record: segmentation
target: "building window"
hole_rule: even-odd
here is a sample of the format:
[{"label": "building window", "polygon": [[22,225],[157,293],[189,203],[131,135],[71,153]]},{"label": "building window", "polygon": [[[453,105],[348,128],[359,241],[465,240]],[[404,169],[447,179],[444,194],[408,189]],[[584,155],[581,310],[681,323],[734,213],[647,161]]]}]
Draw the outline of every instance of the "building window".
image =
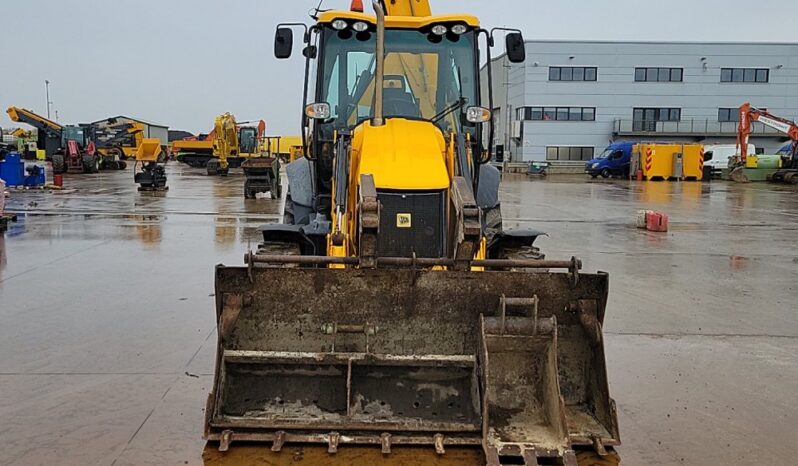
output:
[{"label": "building window", "polygon": [[519,119],[533,121],[595,121],[596,115],[596,108],[592,107],[524,107],[518,109],[518,115]]},{"label": "building window", "polygon": [[635,108],[633,111],[633,131],[656,131],[657,122],[679,122],[681,119],[681,109],[677,108]]},{"label": "building window", "polygon": [[722,68],[720,78],[721,82],[726,83],[769,83],[769,69],[765,68]]},{"label": "building window", "polygon": [[597,67],[549,67],[549,81],[597,81]]},{"label": "building window", "polygon": [[735,108],[719,108],[718,115],[718,122],[739,122],[739,109]]},{"label": "building window", "polygon": [[546,146],[546,160],[563,161],[587,161],[594,158],[594,147],[554,146]]},{"label": "building window", "polygon": [[683,68],[660,68],[650,67],[648,68],[635,68],[635,82],[683,82]]}]

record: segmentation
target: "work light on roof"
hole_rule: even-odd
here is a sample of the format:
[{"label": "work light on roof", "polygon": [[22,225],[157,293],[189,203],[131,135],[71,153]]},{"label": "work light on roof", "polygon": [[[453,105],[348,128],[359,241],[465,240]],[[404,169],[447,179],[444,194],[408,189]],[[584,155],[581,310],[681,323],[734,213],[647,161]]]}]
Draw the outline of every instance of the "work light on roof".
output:
[{"label": "work light on roof", "polygon": [[340,31],[345,29],[348,27],[348,23],[345,20],[341,19],[335,19],[331,24],[333,28]]},{"label": "work light on roof", "polygon": [[451,32],[453,33],[459,35],[466,33],[468,29],[466,25],[461,24],[457,24],[453,26],[452,25]]},{"label": "work light on roof", "polygon": [[358,21],[353,24],[352,28],[357,32],[362,32],[367,31],[369,26],[366,22]]},{"label": "work light on roof", "polygon": [[447,34],[448,30],[446,26],[444,25],[434,25],[431,30],[433,34],[440,36],[443,36]]}]

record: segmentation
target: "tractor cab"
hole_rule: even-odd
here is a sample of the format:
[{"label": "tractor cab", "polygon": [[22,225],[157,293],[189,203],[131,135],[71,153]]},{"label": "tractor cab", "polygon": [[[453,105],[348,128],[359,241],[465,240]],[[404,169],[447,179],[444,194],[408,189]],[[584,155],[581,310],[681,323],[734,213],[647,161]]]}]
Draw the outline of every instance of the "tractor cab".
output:
[{"label": "tractor cab", "polygon": [[88,138],[87,134],[86,129],[80,126],[68,125],[64,126],[62,134],[62,147],[67,148],[69,141],[75,141],[80,148],[86,148],[88,144]]},{"label": "tractor cab", "polygon": [[258,132],[257,128],[251,127],[241,127],[239,130],[239,153],[244,154],[253,154],[257,152],[258,144]]}]

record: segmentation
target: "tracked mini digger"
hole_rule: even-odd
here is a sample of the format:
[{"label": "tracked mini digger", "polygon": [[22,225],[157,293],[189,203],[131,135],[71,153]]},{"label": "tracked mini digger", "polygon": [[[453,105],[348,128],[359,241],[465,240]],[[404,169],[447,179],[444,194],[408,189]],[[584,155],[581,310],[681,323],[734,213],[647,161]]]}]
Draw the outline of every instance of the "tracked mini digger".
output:
[{"label": "tracked mini digger", "polygon": [[[275,453],[289,443],[321,443],[331,454],[350,445],[374,445],[389,462],[391,450],[409,446],[427,446],[443,456],[448,448],[471,446],[483,449],[485,464],[575,464],[579,448],[603,455],[619,442],[616,410],[608,388],[602,331],[608,292],[607,273],[582,273],[580,260],[547,260],[534,245],[539,232],[503,229],[498,193],[500,174],[490,163],[493,126],[491,85],[485,97],[481,94],[479,66],[482,57],[490,64],[493,33],[481,28],[477,19],[466,15],[432,16],[427,0],[373,2],[374,16],[366,14],[357,0],[350,11],[320,11],[311,27],[293,24],[277,27],[275,55],[284,60],[292,55],[294,30],[302,27],[306,65],[303,156],[286,166],[289,183],[283,224],[262,226],[263,244],[245,256],[245,266],[216,266],[218,341],[215,380],[206,408],[204,436],[225,452],[239,442],[266,442]],[[506,57],[515,64],[525,60],[524,40],[518,31],[506,31]]]}]

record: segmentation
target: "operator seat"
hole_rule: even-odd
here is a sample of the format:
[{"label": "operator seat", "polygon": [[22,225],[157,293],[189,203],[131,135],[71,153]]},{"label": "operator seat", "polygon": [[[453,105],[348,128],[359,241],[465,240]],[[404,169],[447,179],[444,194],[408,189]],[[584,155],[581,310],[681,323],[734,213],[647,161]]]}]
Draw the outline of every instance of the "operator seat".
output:
[{"label": "operator seat", "polygon": [[403,77],[390,76],[386,76],[383,99],[384,105],[384,114],[387,116],[397,116],[415,118],[421,118],[421,113],[419,106],[414,97],[410,92],[406,91],[405,81]]}]

